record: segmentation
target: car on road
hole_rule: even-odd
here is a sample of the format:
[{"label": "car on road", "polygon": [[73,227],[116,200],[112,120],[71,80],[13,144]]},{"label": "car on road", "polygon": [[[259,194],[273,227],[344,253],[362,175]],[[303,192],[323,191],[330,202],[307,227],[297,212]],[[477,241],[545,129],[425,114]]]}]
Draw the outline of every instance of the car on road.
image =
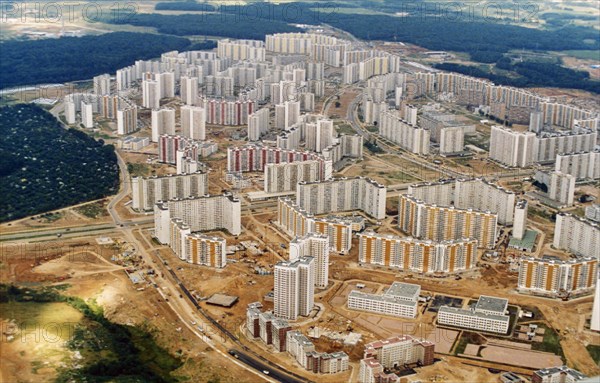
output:
[{"label": "car on road", "polygon": [[265,375],[269,375],[269,371],[268,370],[264,370],[262,371]]}]

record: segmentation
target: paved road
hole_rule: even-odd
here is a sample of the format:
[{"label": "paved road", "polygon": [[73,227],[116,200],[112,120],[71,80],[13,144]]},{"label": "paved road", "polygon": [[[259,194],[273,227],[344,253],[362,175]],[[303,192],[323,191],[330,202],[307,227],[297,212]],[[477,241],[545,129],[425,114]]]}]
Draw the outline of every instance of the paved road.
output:
[{"label": "paved road", "polygon": [[248,354],[236,349],[231,349],[228,351],[230,355],[235,355],[237,359],[241,361],[251,367],[261,372],[267,371],[270,373],[265,375],[275,379],[280,382],[291,383],[302,383],[303,381],[294,378],[287,375],[283,374],[278,370],[273,369],[260,361],[257,360]]},{"label": "paved road", "polygon": [[125,223],[118,214],[115,207],[129,192],[130,186],[130,176],[128,171],[127,166],[118,152],[116,150],[117,159],[120,170],[121,179],[120,182],[120,191],[116,196],[112,198],[107,207],[110,214],[115,224],[119,225]]}]

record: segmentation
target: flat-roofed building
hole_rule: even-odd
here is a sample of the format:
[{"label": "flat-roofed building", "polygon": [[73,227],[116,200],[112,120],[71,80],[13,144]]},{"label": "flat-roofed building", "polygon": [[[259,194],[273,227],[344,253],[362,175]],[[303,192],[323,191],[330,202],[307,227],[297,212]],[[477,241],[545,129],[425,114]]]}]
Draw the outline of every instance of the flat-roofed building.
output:
[{"label": "flat-roofed building", "polygon": [[356,290],[351,291],[348,297],[348,309],[373,312],[379,314],[389,315],[399,317],[416,318],[418,311],[418,300],[420,289],[419,285],[395,282],[382,294],[372,294],[366,293]]}]

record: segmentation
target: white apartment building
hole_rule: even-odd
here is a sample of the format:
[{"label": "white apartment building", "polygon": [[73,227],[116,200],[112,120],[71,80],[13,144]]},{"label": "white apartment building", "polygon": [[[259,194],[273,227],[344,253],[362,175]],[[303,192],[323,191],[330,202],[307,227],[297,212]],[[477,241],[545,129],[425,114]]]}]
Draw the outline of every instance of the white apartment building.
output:
[{"label": "white apartment building", "polygon": [[146,108],[152,109],[156,109],[160,108],[161,90],[161,86],[159,81],[148,79],[144,79],[142,82],[142,106]]},{"label": "white apartment building", "polygon": [[448,240],[439,242],[427,240],[420,240],[409,237],[401,237],[371,232],[358,233],[359,241],[359,264],[386,266],[408,272],[427,273],[452,273],[464,271],[474,268],[477,261],[477,239]]},{"label": "white apartment building", "polygon": [[551,162],[555,161],[558,154],[564,153],[593,152],[597,141],[597,132],[588,129],[578,128],[576,130],[565,132],[542,132],[536,139],[537,142],[535,151],[537,158],[537,162]]},{"label": "white apartment building", "polygon": [[572,175],[577,179],[600,179],[600,150],[596,150],[592,152],[571,153],[559,154],[556,156],[555,171]]},{"label": "white apartment building", "polygon": [[451,206],[454,202],[454,191],[456,180],[451,179],[435,182],[426,182],[409,185],[407,194],[411,195],[415,198],[430,204],[435,204],[443,206]]},{"label": "white apartment building", "polygon": [[171,219],[176,218],[180,219],[189,226],[192,232],[213,230],[222,228],[227,230],[233,235],[239,235],[241,232],[241,201],[230,194],[226,193],[225,194],[181,199],[176,199],[160,202],[156,204],[154,209],[155,231],[155,236],[160,243],[165,244],[169,244],[170,239],[169,230]]},{"label": "white apartment building", "polygon": [[514,131],[509,128],[501,126],[492,126],[491,132],[489,158],[511,167],[527,167],[532,165],[536,160],[536,134],[532,132],[520,132]]},{"label": "white apartment building", "polygon": [[253,113],[248,116],[248,141],[258,141],[262,135],[268,132],[270,123],[270,112],[268,108],[262,108],[257,111]]},{"label": "white apartment building", "polygon": [[138,129],[137,108],[136,106],[131,107],[119,108],[117,111],[117,134],[122,135],[126,135],[132,133]]},{"label": "white apartment building", "polygon": [[88,102],[82,101],[81,104],[81,118],[82,124],[84,127],[89,129],[94,128],[93,113],[93,106],[92,104]]},{"label": "white apartment building", "polygon": [[355,290],[351,291],[347,300],[348,309],[366,311],[374,313],[399,317],[415,318],[418,313],[418,301],[420,290],[420,285],[395,282],[382,294],[371,294]]},{"label": "white apartment building", "polygon": [[180,80],[180,93],[182,102],[188,105],[195,105],[198,100],[198,94],[199,96],[198,89],[199,81],[198,77],[194,77],[182,76]]},{"label": "white apartment building", "polygon": [[132,206],[133,210],[149,211],[154,209],[154,205],[160,201],[166,201],[177,198],[197,197],[206,195],[208,192],[208,174],[199,170],[197,173],[146,177],[133,177],[131,181],[132,183]]},{"label": "white apartment building", "polygon": [[182,260],[192,264],[200,265],[217,268],[224,268],[227,262],[226,255],[226,242],[224,238],[204,235],[200,233],[191,233],[191,228],[180,219],[172,219],[170,225],[170,238],[169,245],[175,254]]},{"label": "white apartment building", "polygon": [[527,229],[527,215],[528,205],[527,200],[520,200],[516,203],[514,216],[512,233],[512,237],[518,239],[522,239]]},{"label": "white apartment building", "polygon": [[103,74],[98,76],[93,77],[93,83],[94,93],[97,95],[109,95],[111,92],[111,78],[109,74]]},{"label": "white apartment building", "polygon": [[441,129],[440,134],[440,140],[439,149],[440,153],[442,156],[455,154],[463,152],[464,148],[464,131],[463,127],[458,126],[456,127],[448,127]]},{"label": "white apartment building", "polygon": [[553,246],[558,249],[566,250],[574,254],[586,257],[592,257],[600,260],[600,226],[594,222],[566,213],[559,213],[556,217],[555,229],[554,233]]},{"label": "white apartment building", "polygon": [[467,309],[458,308],[447,306],[441,306],[438,312],[437,322],[441,325],[468,329],[493,333],[506,334],[509,328],[510,316],[505,314],[508,303],[507,299],[486,296],[482,295],[474,307]]},{"label": "white apartment building", "polygon": [[152,142],[158,142],[160,136],[164,134],[171,135],[175,135],[175,109],[169,108],[164,108],[160,109],[153,109],[151,113],[151,122]]},{"label": "white apartment building", "polygon": [[454,206],[463,209],[471,208],[473,209],[490,211],[498,215],[498,223],[505,225],[512,225],[514,217],[514,209],[516,198],[515,193],[495,184],[488,182],[482,178],[477,178],[473,179],[456,179],[454,197]]},{"label": "white apartment building", "polygon": [[326,119],[319,119],[315,122],[306,124],[304,129],[305,135],[306,149],[320,153],[327,147],[334,143],[335,129],[332,120]]},{"label": "white apartment building", "polygon": [[587,206],[585,210],[585,218],[586,218],[592,221],[599,222],[600,222],[600,204],[592,204],[594,205]]},{"label": "white apartment building", "polygon": [[429,154],[429,150],[430,134],[429,130],[423,129],[415,125],[411,125],[407,122],[403,120],[393,111],[382,111],[379,123],[379,134],[397,144],[404,149],[416,154],[425,155]]},{"label": "white apartment building", "polygon": [[229,58],[235,61],[243,61],[247,60],[258,61],[265,61],[265,57],[266,51],[264,42],[257,40],[234,40],[224,39],[218,41],[217,52],[218,57],[223,58]]},{"label": "white apartment building", "polygon": [[316,182],[299,182],[296,191],[296,200],[299,206],[312,214],[321,214],[355,210],[361,210],[367,214],[377,219],[385,219],[385,211],[387,188],[373,180],[363,177],[347,178],[342,178]]},{"label": "white apartment building", "polygon": [[329,239],[326,234],[311,233],[304,236],[294,238],[289,244],[289,260],[293,261],[302,257],[313,257],[315,261],[315,287],[322,289],[326,288],[328,284],[329,270]]},{"label": "white apartment building", "polygon": [[275,123],[277,129],[283,129],[288,130],[291,126],[295,124],[299,121],[301,113],[300,112],[300,101],[285,101],[281,104],[276,105],[275,110]]},{"label": "white apartment building", "polygon": [[538,293],[546,295],[554,296],[571,293],[576,294],[584,292],[592,292],[596,286],[598,269],[598,259],[589,257],[588,258],[582,257],[566,260],[562,260],[556,257],[548,256],[540,258],[529,257],[522,259],[519,269],[518,288],[519,291]]},{"label": "white apartment building", "polygon": [[[403,366],[406,364],[413,364],[419,362],[424,366],[432,365],[434,361],[435,344],[426,340],[417,338],[408,335],[400,335],[389,338],[372,342],[365,345],[364,359],[374,359],[383,367],[389,369]],[[361,362],[361,372],[358,376],[364,376]],[[359,378],[360,382],[366,382],[369,380]]]},{"label": "white apartment building", "polygon": [[296,190],[298,182],[315,182],[321,180],[320,161],[309,160],[289,163],[271,164],[265,165],[264,174],[264,191],[270,193],[291,192]]},{"label": "white apartment building", "polygon": [[206,116],[204,107],[186,105],[181,107],[181,119],[182,135],[185,137],[196,140],[206,140]]},{"label": "white apartment building", "polygon": [[275,266],[274,275],[274,313],[277,317],[289,320],[296,320],[298,316],[308,316],[312,310],[314,305],[315,269],[315,261],[313,257],[301,257],[295,260],[278,262]]},{"label": "white apartment building", "polygon": [[557,171],[555,171],[550,174],[550,182],[548,194],[549,198],[559,202],[565,206],[572,206],[574,202],[575,188],[575,176]]},{"label": "white apartment building", "polygon": [[497,214],[487,211],[480,211],[472,209],[460,209],[453,206],[443,207],[432,204],[428,204],[409,195],[401,195],[399,209],[399,228],[404,232],[416,238],[437,241],[454,240],[466,238],[477,240],[480,248],[493,248],[497,235]]},{"label": "white apartment building", "polygon": [[346,220],[342,217],[334,218],[316,218],[298,206],[290,198],[280,198],[278,201],[278,216],[277,225],[288,235],[292,237],[304,236],[310,233],[318,233],[328,235],[330,250],[341,254],[345,254],[349,252],[352,246],[352,232],[353,224],[351,220]]}]

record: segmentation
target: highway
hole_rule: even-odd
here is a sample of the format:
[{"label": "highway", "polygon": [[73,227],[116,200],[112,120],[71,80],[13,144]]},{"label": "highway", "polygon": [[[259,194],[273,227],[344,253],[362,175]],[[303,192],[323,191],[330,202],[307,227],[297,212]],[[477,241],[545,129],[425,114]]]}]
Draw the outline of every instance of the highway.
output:
[{"label": "highway", "polygon": [[263,373],[263,371],[268,371],[270,374],[264,374],[281,382],[298,383],[305,382],[302,380],[296,379],[287,375],[282,374],[277,370],[275,370],[255,359],[250,356],[242,351],[235,349],[229,349],[229,354],[234,356],[239,360],[251,367]]}]

